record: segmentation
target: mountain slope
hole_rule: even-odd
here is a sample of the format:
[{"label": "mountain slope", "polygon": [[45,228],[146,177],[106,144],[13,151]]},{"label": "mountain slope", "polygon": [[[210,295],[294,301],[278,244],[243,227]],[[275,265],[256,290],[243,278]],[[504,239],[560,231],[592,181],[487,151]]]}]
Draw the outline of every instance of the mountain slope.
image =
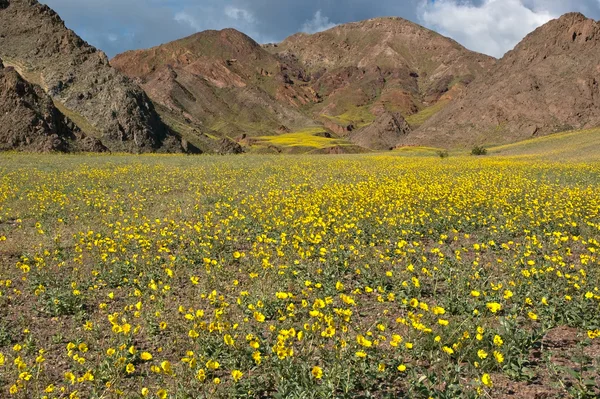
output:
[{"label": "mountain slope", "polygon": [[329,30],[311,35],[302,33],[291,36],[278,45],[267,46],[268,50],[282,57],[297,57],[311,78],[310,85],[325,100],[311,110],[313,115],[327,122],[340,126],[339,133],[369,124],[386,111],[399,112],[407,117],[436,104],[441,100],[445,103],[459,94],[470,82],[490,69],[496,63],[493,58],[469,51],[454,41],[409,21],[399,18],[378,18],[359,22],[340,25]]},{"label": "mountain slope", "polygon": [[104,54],[86,43],[73,32],[65,27],[64,23],[54,11],[34,0],[1,0],[0,5],[0,54],[5,64],[15,67],[20,74],[29,81],[42,87],[54,100],[57,106],[88,134],[102,140],[104,144],[114,151],[144,152],[157,150],[167,144],[174,149],[178,147],[176,140],[172,138],[156,113],[152,104],[146,95],[138,86],[109,66],[108,60]]},{"label": "mountain slope", "polygon": [[118,55],[111,61],[111,65],[139,82],[159,108],[162,113],[191,128],[191,134],[205,133],[228,136],[272,134],[279,129],[285,131],[315,124],[299,111],[300,106],[316,101],[315,95],[302,80],[303,72],[293,64],[278,59],[264,50],[249,37],[233,29],[226,29],[221,31],[205,31],[189,37],[146,50],[131,51]]},{"label": "mountain slope", "polygon": [[315,35],[297,34],[276,45],[260,45],[247,36],[233,29],[200,32],[189,37],[146,50],[129,51],[112,59],[110,64],[138,82],[146,91],[165,120],[192,142],[206,136],[213,137],[226,136],[232,138],[285,134],[291,132],[304,132],[316,126],[322,126],[340,138],[363,143],[369,148],[380,147],[381,143],[370,144],[368,139],[361,140],[356,132],[391,113],[399,113],[406,117],[425,109],[440,109],[457,95],[474,79],[487,71],[496,62],[493,58],[468,51],[456,42],[400,18],[380,18],[359,23],[343,25]]},{"label": "mountain slope", "polygon": [[1,59],[0,61],[0,150],[20,150],[40,152],[61,151],[84,151],[101,152],[107,150],[98,140],[86,136],[54,106],[52,99],[38,86],[26,82],[13,68],[5,68]]},{"label": "mountain slope", "polygon": [[405,140],[410,144],[430,144],[450,146],[480,144],[508,143],[527,138],[561,131],[600,126],[600,24],[578,13],[570,13],[550,22],[531,33],[513,50],[506,54],[489,73],[471,84],[463,97],[451,104],[428,121],[415,133]]}]

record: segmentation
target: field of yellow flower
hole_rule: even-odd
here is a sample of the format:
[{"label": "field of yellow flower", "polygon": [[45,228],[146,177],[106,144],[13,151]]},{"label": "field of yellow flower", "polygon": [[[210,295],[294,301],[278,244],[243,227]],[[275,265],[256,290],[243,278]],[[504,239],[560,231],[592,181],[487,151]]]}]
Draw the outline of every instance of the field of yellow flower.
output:
[{"label": "field of yellow flower", "polygon": [[38,398],[452,398],[501,397],[512,390],[547,389],[558,397],[596,398],[600,389],[600,164],[558,164],[503,158],[456,157],[447,159],[390,155],[257,157],[113,156],[42,156],[3,154],[0,158],[0,398]]}]

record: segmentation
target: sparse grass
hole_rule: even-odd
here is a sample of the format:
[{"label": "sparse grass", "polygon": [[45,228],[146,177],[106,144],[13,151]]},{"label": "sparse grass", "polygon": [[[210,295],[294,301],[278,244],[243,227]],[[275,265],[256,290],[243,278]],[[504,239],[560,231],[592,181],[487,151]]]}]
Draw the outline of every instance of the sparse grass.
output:
[{"label": "sparse grass", "polygon": [[556,161],[578,161],[580,162],[600,160],[600,129],[590,129],[575,131],[563,132],[510,144],[493,147],[489,149],[489,153],[493,155],[533,157]]},{"label": "sparse grass", "polygon": [[102,133],[99,129],[94,126],[84,117],[68,108],[63,104],[59,101],[52,99],[55,106],[62,114],[66,116],[72,121],[87,135],[91,137],[100,138],[102,137]]},{"label": "sparse grass", "polygon": [[405,118],[411,127],[411,128],[415,129],[419,127],[425,123],[429,119],[442,110],[448,103],[448,101],[442,100],[429,107],[423,109],[417,113],[409,116]]},{"label": "sparse grass", "polygon": [[398,154],[404,156],[437,156],[439,151],[443,150],[439,148],[430,147],[416,146],[406,146],[404,147],[399,147],[393,150],[393,154]]},{"label": "sparse grass", "polygon": [[363,106],[361,107],[352,107],[342,114],[334,116],[323,114],[321,116],[330,120],[342,126],[353,124],[357,128],[365,127],[372,123],[377,118],[369,110],[369,106]]},{"label": "sparse grass", "polygon": [[[186,140],[194,146],[204,152],[210,152],[210,146],[196,134],[193,127],[183,121],[180,120],[174,116],[167,110],[160,106],[157,106],[157,111],[163,122],[182,138]],[[215,138],[211,137],[209,138],[213,139]]]}]

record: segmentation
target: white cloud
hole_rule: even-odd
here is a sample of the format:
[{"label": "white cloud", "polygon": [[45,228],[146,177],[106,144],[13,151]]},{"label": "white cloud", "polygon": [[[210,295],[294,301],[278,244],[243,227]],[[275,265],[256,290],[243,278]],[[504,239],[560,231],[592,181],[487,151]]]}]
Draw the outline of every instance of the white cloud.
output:
[{"label": "white cloud", "polygon": [[301,31],[307,33],[311,33],[309,34],[320,32],[331,28],[337,25],[330,21],[328,17],[323,15],[320,9],[314,15],[312,19],[305,21],[301,28]]},{"label": "white cloud", "polygon": [[244,9],[230,6],[227,6],[224,11],[225,15],[232,19],[237,20],[242,20],[247,23],[252,24],[256,22],[254,17],[252,13]]},{"label": "white cloud", "polygon": [[174,19],[176,21],[180,23],[186,24],[188,25],[195,30],[198,31],[202,30],[202,25],[193,17],[187,13],[182,11],[175,14]]},{"label": "white cloud", "polygon": [[423,2],[419,9],[419,17],[422,23],[440,33],[453,38],[470,49],[494,56],[500,57],[513,48],[527,34],[550,20],[559,16],[545,9],[537,8],[529,8],[520,0],[485,0],[479,5],[457,0],[438,0],[434,2]]}]

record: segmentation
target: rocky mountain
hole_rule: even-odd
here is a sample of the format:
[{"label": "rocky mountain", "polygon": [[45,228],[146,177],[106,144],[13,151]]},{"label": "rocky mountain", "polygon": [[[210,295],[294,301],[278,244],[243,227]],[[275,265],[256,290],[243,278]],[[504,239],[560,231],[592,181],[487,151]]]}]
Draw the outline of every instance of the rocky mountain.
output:
[{"label": "rocky mountain", "polygon": [[268,46],[268,50],[282,57],[296,57],[305,68],[312,87],[324,100],[311,110],[313,116],[321,120],[335,130],[335,123],[341,127],[340,132],[369,124],[385,112],[398,112],[407,117],[436,104],[441,100],[447,101],[459,94],[471,81],[487,72],[495,64],[495,59],[468,50],[453,40],[401,18],[390,17],[374,19],[341,25],[326,31],[311,35],[302,33],[291,36],[278,45]]},{"label": "rocky mountain", "polygon": [[111,151],[144,152],[160,150],[179,150],[181,146],[177,139],[171,135],[160,119],[147,95],[135,84],[111,67],[105,54],[86,43],[72,31],[66,28],[59,16],[47,6],[39,4],[36,0],[0,0],[0,55],[5,65],[13,67],[26,80],[40,87],[51,96],[56,107],[73,121],[86,135],[100,139]]},{"label": "rocky mountain", "polygon": [[471,84],[468,89],[461,97],[429,120],[416,132],[403,141],[410,144],[425,144],[453,146],[464,146],[478,144],[508,143],[534,136],[567,130],[600,126],[600,23],[577,13],[571,13],[549,22],[530,34],[494,66],[490,72]]},{"label": "rocky mountain", "polygon": [[156,104],[164,119],[193,142],[204,135],[237,137],[242,134],[261,135],[291,130],[314,124],[311,119],[301,112],[302,107],[317,101],[315,94],[308,85],[302,69],[292,61],[280,59],[264,50],[251,38],[233,29],[227,29],[220,31],[207,31],[179,40],[146,50],[130,51],[117,56],[111,61],[111,65],[138,82]]},{"label": "rocky mountain", "polygon": [[[292,143],[293,151],[301,151],[303,139],[322,152],[384,150],[401,145],[422,145],[452,147],[504,143],[565,130],[599,126],[600,113],[600,23],[578,14],[568,14],[539,28],[500,60],[467,50],[457,42],[401,18],[388,17],[341,25],[317,34],[298,33],[277,44],[260,45],[236,29],[203,32],[153,48],[126,52],[111,60],[70,31],[55,12],[34,0],[0,0],[0,56],[7,68],[0,69],[0,149],[67,150],[103,150],[136,152],[193,150],[197,148],[214,153],[236,153],[262,146],[257,152],[283,151],[281,143]],[[287,135],[279,141],[264,136]]]},{"label": "rocky mountain", "polygon": [[126,52],[111,60],[111,65],[138,82],[154,101],[164,120],[193,143],[202,146],[208,136],[226,136],[230,138],[280,134],[315,126],[323,126],[337,136],[366,144],[366,148],[379,147],[381,143],[370,144],[358,138],[358,131],[393,112],[408,116],[435,105],[444,105],[461,92],[474,79],[487,71],[496,62],[493,58],[469,51],[452,40],[400,18],[379,18],[372,20],[344,25],[313,35],[297,34],[278,44],[261,46],[245,35],[232,29],[202,32],[180,40],[149,49]]},{"label": "rocky mountain", "polygon": [[81,151],[102,152],[107,149],[96,139],[86,136],[66,117],[55,107],[53,101],[41,88],[26,81],[12,68],[5,68],[1,59],[0,61],[0,150],[22,150],[38,152],[65,151]]}]

